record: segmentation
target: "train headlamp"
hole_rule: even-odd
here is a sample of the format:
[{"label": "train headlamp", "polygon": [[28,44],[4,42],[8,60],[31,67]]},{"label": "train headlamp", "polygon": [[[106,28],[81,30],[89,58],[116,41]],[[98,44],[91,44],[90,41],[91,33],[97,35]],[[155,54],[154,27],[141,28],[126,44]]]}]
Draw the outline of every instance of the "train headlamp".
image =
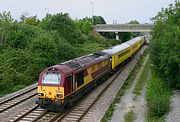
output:
[{"label": "train headlamp", "polygon": [[57,94],[56,96],[59,98],[63,98],[63,94]]},{"label": "train headlamp", "polygon": [[38,93],[38,96],[44,96],[44,94],[42,93]]}]

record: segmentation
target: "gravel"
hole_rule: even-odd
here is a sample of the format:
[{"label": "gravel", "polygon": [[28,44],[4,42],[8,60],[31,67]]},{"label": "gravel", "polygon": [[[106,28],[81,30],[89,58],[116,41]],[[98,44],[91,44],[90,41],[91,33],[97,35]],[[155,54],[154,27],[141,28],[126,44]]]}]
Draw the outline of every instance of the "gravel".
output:
[{"label": "gravel", "polygon": [[171,111],[166,115],[165,120],[167,122],[180,122],[180,90],[175,90],[173,96],[171,98]]},{"label": "gravel", "polygon": [[[6,112],[0,113],[0,122],[8,122],[15,116],[21,112],[25,110],[31,106],[33,104],[35,104],[36,96],[23,102],[17,105],[10,109],[5,111]],[[3,101],[11,97],[12,97],[17,94],[21,93],[25,90],[27,90],[36,86],[37,86],[37,83],[34,84],[29,86],[24,88],[25,89],[22,89],[18,91],[14,92],[10,94],[8,94],[0,98],[0,101]]]},{"label": "gravel", "polygon": [[2,97],[0,97],[0,102],[12,97],[17,94],[19,94],[29,89],[33,88],[37,86],[37,83],[36,83],[34,84],[33,84],[22,89],[18,91],[5,95]]},{"label": "gravel", "polygon": [[36,96],[32,98],[27,100],[27,101],[24,102],[19,104],[16,106],[15,106],[9,110],[5,111],[7,112],[0,113],[0,122],[9,122],[12,118],[16,116],[23,111],[27,109],[34,104],[35,104]]},{"label": "gravel", "polygon": [[143,64],[136,75],[133,82],[130,87],[131,88],[127,89],[124,95],[125,96],[122,96],[121,100],[117,105],[116,103],[115,112],[114,110],[113,115],[110,122],[113,122],[124,121],[124,117],[128,112],[133,111],[136,115],[135,114],[136,118],[135,121],[139,122],[143,122],[145,120],[144,118],[144,114],[146,110],[145,92],[145,87],[143,88],[141,96],[138,96],[135,101],[133,98],[135,97],[133,93],[133,90],[143,70],[145,64],[149,56],[147,56]]}]

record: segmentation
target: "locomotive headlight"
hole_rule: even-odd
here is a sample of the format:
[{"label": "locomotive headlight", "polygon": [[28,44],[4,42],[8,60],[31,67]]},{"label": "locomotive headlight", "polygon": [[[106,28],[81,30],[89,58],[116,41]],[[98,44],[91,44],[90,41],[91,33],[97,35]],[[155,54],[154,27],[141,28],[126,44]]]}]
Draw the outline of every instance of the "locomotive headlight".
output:
[{"label": "locomotive headlight", "polygon": [[42,93],[38,93],[38,96],[44,96],[44,94]]},{"label": "locomotive headlight", "polygon": [[59,98],[63,98],[63,94],[57,94],[56,96]]}]

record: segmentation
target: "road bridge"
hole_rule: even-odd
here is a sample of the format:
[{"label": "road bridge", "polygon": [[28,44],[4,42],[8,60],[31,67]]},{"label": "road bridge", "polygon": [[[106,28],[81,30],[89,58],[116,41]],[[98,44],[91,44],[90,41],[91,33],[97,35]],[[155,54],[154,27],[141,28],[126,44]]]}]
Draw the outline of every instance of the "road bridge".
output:
[{"label": "road bridge", "polygon": [[152,24],[99,24],[94,26],[94,30],[96,30],[98,32],[150,32],[152,29],[154,25]]},{"label": "road bridge", "polygon": [[116,36],[116,39],[119,40],[119,33],[122,32],[139,32],[148,34],[152,29],[154,25],[152,24],[99,24],[94,26],[94,30],[98,32],[115,32]]}]

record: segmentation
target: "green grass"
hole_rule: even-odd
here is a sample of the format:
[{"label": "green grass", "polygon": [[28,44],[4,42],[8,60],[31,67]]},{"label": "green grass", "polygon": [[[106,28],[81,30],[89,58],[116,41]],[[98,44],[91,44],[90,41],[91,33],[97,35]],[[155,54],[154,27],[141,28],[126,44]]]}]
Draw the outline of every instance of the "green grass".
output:
[{"label": "green grass", "polygon": [[168,111],[169,113],[170,107],[170,102],[171,90],[168,86],[165,81],[160,78],[156,73],[154,73],[152,79],[148,81],[147,86],[147,92],[146,97],[147,101],[148,111],[147,120],[150,121],[155,120],[159,121],[162,120],[163,122],[163,117]]},{"label": "green grass", "polygon": [[[138,60],[136,64],[132,71],[130,73],[127,79],[122,87],[119,91],[115,98],[109,107],[102,119],[101,122],[108,122],[111,118],[112,117],[115,106],[115,104],[120,102],[121,96],[123,96],[126,90],[126,88],[127,90],[134,79],[137,73],[137,72],[141,65],[143,60],[143,58],[141,58],[139,59]],[[145,55],[143,54],[144,57],[147,53]]]},{"label": "green grass", "polygon": [[154,117],[148,118],[150,117],[146,118],[146,120],[148,122],[164,122],[164,118],[162,116],[161,118],[156,116]]},{"label": "green grass", "polygon": [[136,118],[135,114],[131,109],[131,111],[127,113],[124,117],[125,122],[133,122]]},{"label": "green grass", "polygon": [[136,97],[142,94],[141,93],[141,92],[146,80],[147,80],[148,73],[150,68],[150,62],[148,58],[147,62],[146,62],[141,74],[139,79],[138,80],[134,89],[133,92],[134,93]]}]

